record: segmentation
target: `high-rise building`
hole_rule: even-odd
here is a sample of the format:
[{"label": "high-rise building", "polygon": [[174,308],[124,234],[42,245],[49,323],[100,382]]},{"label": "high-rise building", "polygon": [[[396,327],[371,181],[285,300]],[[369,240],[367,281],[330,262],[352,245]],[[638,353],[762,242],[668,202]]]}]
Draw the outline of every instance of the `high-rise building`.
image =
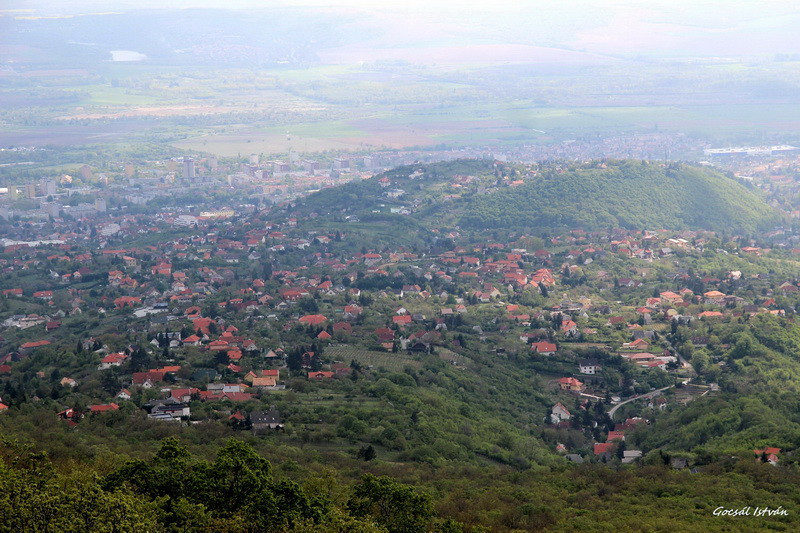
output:
[{"label": "high-rise building", "polygon": [[56,194],[56,182],[51,179],[44,179],[40,181],[40,191],[43,196],[48,196]]},{"label": "high-rise building", "polygon": [[193,159],[184,157],[183,162],[183,177],[186,179],[195,179],[195,174],[194,163]]},{"label": "high-rise building", "polygon": [[379,157],[374,155],[363,156],[363,164],[365,168],[370,169],[377,168],[381,166],[381,161]]},{"label": "high-rise building", "polygon": [[106,204],[106,200],[103,198],[97,197],[99,198],[95,198],[95,210],[98,212],[102,213],[106,212],[107,208]]}]

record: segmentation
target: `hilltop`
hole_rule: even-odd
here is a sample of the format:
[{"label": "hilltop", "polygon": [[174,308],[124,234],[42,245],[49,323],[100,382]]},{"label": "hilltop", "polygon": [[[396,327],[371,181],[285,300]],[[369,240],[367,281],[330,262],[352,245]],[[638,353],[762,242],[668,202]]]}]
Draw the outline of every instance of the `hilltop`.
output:
[{"label": "hilltop", "polygon": [[546,169],[538,176],[517,187],[503,188],[494,193],[476,198],[466,206],[461,224],[472,227],[491,227],[560,226],[596,229],[615,227],[630,229],[657,228],[749,232],[765,228],[777,222],[777,214],[754,192],[733,179],[711,169],[681,164],[665,165],[640,161],[621,161],[609,163],[596,163],[569,169]]},{"label": "hilltop", "polygon": [[779,221],[779,216],[756,192],[732,178],[712,169],[684,164],[667,164],[631,160],[595,162],[580,164],[549,164],[535,165],[507,164],[485,160],[459,160],[444,163],[400,167],[369,179],[318,192],[305,200],[299,207],[317,215],[331,215],[344,221],[364,221],[398,223],[404,218],[427,229],[453,227],[472,229],[543,229],[576,228],[596,230],[618,227],[628,229],[678,229],[749,232],[771,227]]}]

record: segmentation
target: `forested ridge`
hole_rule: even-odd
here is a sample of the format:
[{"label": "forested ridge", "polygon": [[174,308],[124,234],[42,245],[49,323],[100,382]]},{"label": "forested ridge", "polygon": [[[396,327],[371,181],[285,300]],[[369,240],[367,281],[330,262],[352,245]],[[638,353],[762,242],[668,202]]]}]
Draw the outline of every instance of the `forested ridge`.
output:
[{"label": "forested ridge", "polygon": [[[473,230],[496,229],[532,230],[539,229],[578,228],[588,230],[605,230],[618,227],[629,229],[700,229],[749,233],[770,228],[780,221],[777,212],[767,205],[758,193],[734,179],[715,170],[687,164],[621,160],[597,161],[585,163],[545,163],[538,165],[511,164],[482,160],[461,160],[452,162],[401,167],[371,178],[320,191],[300,202],[298,208],[307,213],[330,215],[339,220],[349,217],[381,221],[391,218],[391,224],[420,224],[429,230],[450,226]],[[408,209],[405,216],[389,214],[391,207]]]},{"label": "forested ridge", "polygon": [[752,232],[776,223],[779,217],[757,194],[739,183],[713,170],[682,164],[663,164],[631,161],[620,161],[584,168],[570,168],[559,171],[545,170],[538,179],[533,179],[518,187],[501,189],[494,193],[477,197],[466,206],[462,224],[474,228],[510,227],[572,227],[586,229],[617,227],[630,229],[649,228],[726,230]]}]

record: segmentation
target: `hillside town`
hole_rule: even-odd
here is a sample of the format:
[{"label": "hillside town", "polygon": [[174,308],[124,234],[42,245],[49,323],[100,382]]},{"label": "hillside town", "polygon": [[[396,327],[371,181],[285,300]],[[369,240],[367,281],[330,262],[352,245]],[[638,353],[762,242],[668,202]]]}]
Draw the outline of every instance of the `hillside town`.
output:
[{"label": "hillside town", "polygon": [[[714,380],[726,349],[714,331],[721,324],[794,313],[800,285],[797,278],[761,267],[760,258],[800,255],[791,231],[778,231],[758,238],[726,240],[711,232],[652,230],[571,231],[549,235],[513,235],[507,240],[470,242],[454,230],[427,248],[387,247],[369,250],[347,231],[316,228],[313,219],[299,220],[279,205],[246,204],[220,208],[198,205],[189,212],[167,206],[136,211],[99,196],[82,211],[54,210],[47,219],[14,216],[3,226],[7,237],[2,254],[2,348],[0,370],[2,408],[47,397],[63,405],[54,415],[70,425],[132,405],[154,420],[192,425],[212,421],[255,432],[289,429],[300,421],[274,407],[292,394],[322,391],[338,380],[356,380],[376,369],[417,369],[433,357],[458,370],[478,372],[494,358],[526,360],[539,376],[539,385],[552,402],[541,418],[555,429],[554,449],[571,460],[635,461],[642,452],[624,445],[626,433],[666,410],[719,390]],[[718,267],[726,263],[746,265],[740,271]],[[64,194],[47,181],[44,192]],[[470,183],[470,176],[455,177],[454,184]],[[391,181],[383,177],[381,185],[392,191]]]}]

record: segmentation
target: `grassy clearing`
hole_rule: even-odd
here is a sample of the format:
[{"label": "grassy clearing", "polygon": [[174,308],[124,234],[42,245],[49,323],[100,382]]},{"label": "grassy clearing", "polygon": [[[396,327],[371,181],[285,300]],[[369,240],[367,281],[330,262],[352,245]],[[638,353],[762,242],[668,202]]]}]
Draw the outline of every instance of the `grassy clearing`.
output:
[{"label": "grassy clearing", "polygon": [[463,366],[467,364],[468,360],[467,358],[454,352],[450,350],[445,348],[437,347],[436,350],[440,358],[445,361],[452,363],[459,366]]},{"label": "grassy clearing", "polygon": [[89,93],[89,97],[85,103],[89,105],[104,106],[120,106],[124,107],[150,105],[164,105],[164,94],[158,94],[154,91],[133,89],[121,87],[112,87],[108,85],[96,85],[83,88]]},{"label": "grassy clearing", "polygon": [[364,131],[355,127],[347,121],[328,121],[321,122],[297,124],[284,127],[269,128],[265,132],[276,134],[285,134],[293,136],[317,138],[326,138],[359,137],[365,135]]},{"label": "grassy clearing", "polygon": [[326,348],[325,353],[329,356],[336,360],[347,362],[354,360],[363,365],[370,365],[376,368],[386,368],[386,369],[400,372],[407,366],[414,368],[420,368],[422,363],[399,353],[380,352],[367,350],[349,346],[334,346]]}]

